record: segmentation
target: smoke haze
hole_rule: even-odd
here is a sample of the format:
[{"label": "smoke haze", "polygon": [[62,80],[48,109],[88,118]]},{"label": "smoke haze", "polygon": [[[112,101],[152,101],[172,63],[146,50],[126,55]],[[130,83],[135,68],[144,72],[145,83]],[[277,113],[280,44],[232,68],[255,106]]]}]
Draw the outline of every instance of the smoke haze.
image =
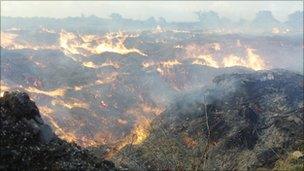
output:
[{"label": "smoke haze", "polygon": [[29,1],[25,2],[19,1],[6,1],[1,3],[1,16],[28,17],[47,17],[62,18],[70,16],[80,16],[81,14],[88,15],[95,15],[103,18],[108,17],[112,13],[119,13],[127,18],[144,20],[150,17],[163,17],[169,21],[197,21],[197,17],[193,12],[200,11],[209,11],[211,10],[217,12],[222,17],[226,17],[232,20],[244,19],[249,20],[253,19],[256,12],[263,10],[268,10],[272,12],[275,18],[281,21],[286,21],[289,14],[303,9],[303,1],[277,1],[275,2],[271,1],[263,2],[245,1],[241,2],[237,1],[231,1],[227,2],[223,1],[209,1],[205,2],[193,1],[169,1],[165,2],[155,1],[132,1],[130,2],[126,1],[110,2],[106,1],[96,2],[88,2],[80,1],[76,2],[68,1],[61,2],[55,1]]}]

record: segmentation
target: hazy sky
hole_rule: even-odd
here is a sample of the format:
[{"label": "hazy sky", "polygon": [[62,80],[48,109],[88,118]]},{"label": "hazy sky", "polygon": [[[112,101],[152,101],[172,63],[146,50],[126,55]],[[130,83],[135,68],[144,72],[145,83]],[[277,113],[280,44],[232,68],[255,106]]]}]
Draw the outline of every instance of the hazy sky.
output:
[{"label": "hazy sky", "polygon": [[76,2],[68,1],[10,1],[1,1],[1,16],[19,16],[28,17],[37,16],[61,18],[69,16],[80,16],[81,14],[88,15],[95,15],[101,17],[108,18],[109,15],[114,12],[122,14],[125,18],[142,19],[146,19],[151,16],[158,17],[163,17],[169,21],[194,21],[197,19],[193,12],[201,10],[206,11],[212,10],[218,12],[219,16],[224,16],[237,21],[239,18],[252,19],[257,11],[262,10],[270,10],[277,19],[282,21],[286,20],[287,15],[295,11],[303,9],[303,1],[269,1],[265,2],[243,1],[189,1],[133,1],[130,2],[126,1],[118,1],[114,2],[104,1],[80,1]]}]

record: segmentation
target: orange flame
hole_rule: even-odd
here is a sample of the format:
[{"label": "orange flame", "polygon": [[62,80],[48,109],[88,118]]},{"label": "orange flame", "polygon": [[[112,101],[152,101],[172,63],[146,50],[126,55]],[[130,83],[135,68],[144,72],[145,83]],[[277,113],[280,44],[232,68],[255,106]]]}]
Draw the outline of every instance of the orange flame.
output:
[{"label": "orange flame", "polygon": [[[130,36],[120,32],[118,33],[109,33],[102,37],[95,35],[76,35],[76,34],[64,31],[60,31],[60,45],[63,49],[66,54],[70,54],[75,55],[79,54],[85,56],[91,55],[94,54],[101,54],[105,52],[111,52],[120,54],[137,53],[141,55],[145,56],[147,55],[143,53],[139,50],[135,48],[128,48],[124,46],[125,40]],[[129,35],[132,36],[134,35]]]},{"label": "orange flame", "polygon": [[89,107],[89,105],[87,103],[77,99],[69,100],[70,101],[65,100],[64,102],[63,100],[56,98],[58,99],[54,99],[51,101],[52,105],[60,105],[65,107],[71,109],[74,107],[76,107],[88,109]]},{"label": "orange flame", "polygon": [[119,64],[115,62],[112,62],[111,60],[106,62],[105,62],[100,65],[96,65],[96,64],[90,61],[91,62],[83,62],[82,65],[89,68],[97,68],[111,66],[116,69],[120,68],[120,64]]},{"label": "orange flame", "polygon": [[49,96],[53,97],[56,96],[64,96],[65,94],[65,92],[66,90],[62,88],[59,88],[55,90],[50,91],[46,91],[40,90],[34,87],[27,87],[29,88],[25,88],[25,90],[31,93],[43,94]]},{"label": "orange flame", "polygon": [[54,130],[55,134],[59,136],[61,138],[69,142],[75,142],[77,139],[75,135],[64,130],[58,125],[56,121],[53,117],[54,117],[54,111],[50,108],[46,106],[40,106],[39,109],[40,110],[42,115],[50,124]]},{"label": "orange flame", "polygon": [[136,126],[133,132],[133,135],[135,139],[134,138],[133,144],[137,145],[140,144],[148,138],[149,134],[148,127],[150,123],[148,120],[143,120],[145,121],[141,121],[145,123],[142,123]]},{"label": "orange flame", "polygon": [[163,67],[168,68],[174,67],[176,65],[181,65],[181,63],[177,60],[167,60],[169,61],[165,61],[160,63]]},{"label": "orange flame", "polygon": [[35,45],[31,43],[24,41],[25,40],[19,41],[18,38],[18,34],[15,34],[4,32],[1,31],[1,47],[12,50],[17,49],[31,49],[35,50],[44,49],[57,49],[59,48],[55,45],[48,46],[46,45]]},{"label": "orange flame", "polygon": [[83,62],[83,64],[82,62],[83,66],[90,68],[97,68],[99,67],[92,62]]},{"label": "orange flame", "polygon": [[261,70],[266,68],[266,64],[265,63],[259,55],[253,53],[254,51],[253,49],[247,48],[247,55],[246,59],[243,59],[237,56],[233,55],[228,56],[223,59],[223,63],[224,67],[241,66],[247,67],[256,70]]},{"label": "orange flame", "polygon": [[4,84],[4,83],[1,79],[0,90],[0,97],[3,97],[5,91],[11,90],[10,89],[10,88]]},{"label": "orange flame", "polygon": [[219,68],[219,66],[217,62],[217,60],[216,62],[210,54],[206,54],[208,55],[200,55],[196,58],[199,58],[195,60],[192,62],[192,64],[205,65],[217,68]]},{"label": "orange flame", "polygon": [[[207,45],[200,46],[193,44],[186,46],[186,53],[189,58],[194,59],[192,63],[193,64],[200,65],[204,65],[214,67],[216,68],[223,67],[242,66],[256,70],[261,70],[266,68],[266,64],[262,58],[258,55],[254,53],[254,49],[246,48],[247,56],[244,58],[239,57],[232,54],[221,59],[214,59],[211,53],[209,52],[210,44],[205,44]],[[220,51],[221,49],[220,44],[218,43],[212,43],[211,46],[215,51]],[[242,47],[242,45],[239,40],[237,40],[236,45],[236,47]]]}]

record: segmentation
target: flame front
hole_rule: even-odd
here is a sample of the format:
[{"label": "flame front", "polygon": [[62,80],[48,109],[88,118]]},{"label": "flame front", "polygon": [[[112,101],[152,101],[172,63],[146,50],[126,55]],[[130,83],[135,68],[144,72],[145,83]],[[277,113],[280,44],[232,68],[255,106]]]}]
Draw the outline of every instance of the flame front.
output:
[{"label": "flame front", "polygon": [[5,91],[9,91],[11,89],[6,85],[5,84],[1,79],[0,90],[0,97],[3,97]]},{"label": "flame front", "polygon": [[108,153],[106,157],[109,158],[110,158],[122,149],[127,145],[138,145],[142,143],[147,139],[149,135],[149,131],[150,121],[146,119],[142,118],[139,122],[134,128],[128,136],[127,136],[116,144],[114,148]]},{"label": "flame front", "polygon": [[64,96],[65,94],[65,92],[66,90],[62,88],[57,89],[50,91],[46,91],[40,90],[34,87],[29,87],[24,89],[31,93],[43,94],[49,96],[53,97],[56,96]]},{"label": "flame front", "polygon": [[18,36],[17,34],[7,33],[1,31],[1,47],[5,48],[9,48],[14,47],[15,38]]},{"label": "flame front", "polygon": [[136,126],[133,132],[132,132],[134,137],[133,144],[136,145],[140,144],[145,140],[146,140],[149,135],[148,126],[150,124],[146,119],[145,121],[141,121],[146,123],[142,123]]},{"label": "flame front", "polygon": [[77,138],[74,134],[68,132],[62,128],[58,125],[55,118],[54,117],[54,111],[50,108],[46,106],[40,106],[39,109],[43,117],[47,119],[51,125],[54,130],[56,134],[57,135],[61,138],[69,142],[74,142],[78,139]]},{"label": "flame front", "polygon": [[82,65],[89,68],[96,68],[94,69],[98,68],[110,66],[116,69],[120,68],[120,64],[116,62],[114,62],[110,60],[106,62],[105,62],[100,65],[96,64],[95,63],[91,61],[87,62],[83,62]]},{"label": "flame front", "polygon": [[[222,54],[226,54],[222,52],[225,49],[222,49],[219,43],[211,43],[213,44],[208,44],[201,46],[195,44],[191,44],[187,46],[186,47],[186,56],[191,59],[193,59],[192,64],[210,66],[215,68],[226,67],[238,66],[242,66],[253,69],[254,70],[259,70],[266,69],[267,67],[265,61],[258,55],[254,53],[255,50],[250,48],[246,48],[246,54],[248,54],[244,57],[240,57],[233,54],[226,56]],[[244,46],[240,43],[240,40],[236,40],[236,48],[240,48]],[[216,59],[214,57],[217,52],[221,54],[217,56],[223,56]],[[213,49],[215,51],[213,51],[209,49]]]},{"label": "flame front", "polygon": [[208,55],[201,55],[197,56],[197,59],[192,62],[192,64],[205,65],[217,68],[219,68],[219,66],[217,62],[217,60],[216,62],[210,54],[206,54]]},{"label": "flame front", "polygon": [[50,45],[36,44],[31,43],[24,40],[20,41],[19,42],[18,35],[18,34],[9,33],[7,32],[2,32],[1,30],[1,47],[12,50],[19,49],[31,49],[35,50],[46,49],[53,49],[51,50],[59,49],[58,46],[54,45]]},{"label": "flame front", "polygon": [[161,62],[161,65],[166,68],[170,68],[176,65],[181,65],[181,63],[177,60],[169,60],[167,61]]},{"label": "flame front", "polygon": [[[151,57],[147,55],[140,50],[134,47],[127,47],[126,42],[131,38],[138,37],[138,42],[142,42],[149,41],[143,39],[137,34],[121,33],[108,33],[104,35],[78,34],[71,32],[62,31],[57,33],[53,30],[41,29],[44,32],[59,35],[59,40],[52,46],[34,45],[21,39],[17,31],[12,33],[4,32],[1,37],[1,47],[9,49],[21,49],[28,48],[36,50],[49,48],[63,51],[67,56],[77,59],[73,64],[78,64],[86,71],[94,73],[95,80],[91,80],[84,84],[70,85],[65,88],[59,88],[52,90],[46,90],[29,82],[33,87],[17,85],[31,94],[34,99],[44,104],[41,105],[37,104],[44,118],[51,124],[57,135],[68,141],[75,141],[79,144],[86,146],[110,142],[119,142],[116,148],[119,150],[129,144],[136,145],[143,143],[149,136],[150,120],[165,110],[160,107],[163,96],[157,95],[152,99],[157,105],[151,104],[141,86],[136,84],[135,86],[127,84],[125,89],[129,93],[134,93],[138,99],[135,106],[125,109],[120,108],[120,99],[117,100],[117,93],[112,93],[122,85],[118,85],[129,81],[123,76],[134,74],[129,72],[129,60],[120,60],[121,56],[112,55],[108,55],[105,60],[96,60],[95,56],[90,57],[91,55],[109,52],[125,55],[131,53],[135,53],[147,57],[136,60],[136,65],[141,65],[147,73],[153,70],[153,75],[156,73],[166,85],[174,91],[191,90],[193,87],[191,80],[196,80],[187,69],[192,68],[197,69],[202,66],[208,66],[216,68],[238,66],[243,66],[257,70],[266,69],[266,64],[262,58],[253,49],[245,47],[252,47],[244,40],[234,40],[232,45],[225,42],[210,42],[202,41],[200,45],[196,40],[188,45],[188,41],[177,41],[176,44],[170,44],[174,53],[163,54],[156,52],[151,52]],[[109,129],[106,126],[113,125],[122,128],[132,129],[129,135],[119,135],[121,139],[116,139],[116,135]],[[48,63],[44,60],[40,58],[36,58],[37,55],[28,56],[29,61],[36,65],[38,69],[48,69]],[[135,123],[127,117],[109,119],[104,113],[109,111],[110,115],[114,109],[121,113],[136,119]],[[75,108],[82,108],[81,111],[87,111],[95,119],[88,119],[82,115],[72,114],[79,111]],[[184,142],[191,148],[196,145],[196,141],[189,136],[184,136]],[[92,124],[85,119],[97,121],[97,125],[106,125],[103,132],[95,131],[100,128]],[[166,43],[170,42],[165,38],[161,37],[154,40],[155,43]],[[3,85],[1,80],[1,96],[4,90],[15,87]],[[233,52],[241,52],[244,51],[244,56],[237,55]],[[155,30],[159,33],[164,32],[160,27]],[[109,92],[104,90],[109,87]],[[85,131],[91,131],[92,128],[92,134]],[[167,56],[172,54],[177,56]],[[148,47],[147,52],[151,50]],[[74,98],[70,97],[71,93]]]},{"label": "flame front", "polygon": [[[66,54],[79,55],[87,56],[95,54],[101,54],[105,52],[110,52],[117,53],[123,55],[130,53],[137,53],[143,56],[147,55],[143,53],[139,50],[135,48],[128,48],[124,46],[125,41],[129,36],[125,34],[120,32],[118,33],[109,33],[107,34],[103,37],[96,35],[77,35],[73,33],[64,31],[60,31],[60,46],[64,51]],[[130,35],[131,37],[134,35]]]},{"label": "flame front", "polygon": [[67,101],[67,100],[64,101],[57,98],[57,99],[52,100],[51,103],[51,104],[55,106],[56,105],[60,105],[65,107],[71,109],[75,107],[83,108],[88,109],[89,107],[89,105],[87,103],[77,99]]},{"label": "flame front", "polygon": [[226,57],[223,59],[223,63],[224,67],[241,66],[247,67],[256,70],[261,70],[266,68],[266,64],[265,63],[259,55],[253,53],[254,50],[249,48],[245,51],[247,51],[247,57],[244,59],[234,55],[229,55],[231,56]]},{"label": "flame front", "polygon": [[98,68],[98,66],[92,62],[83,62],[83,64],[82,62],[83,66],[90,68]]}]

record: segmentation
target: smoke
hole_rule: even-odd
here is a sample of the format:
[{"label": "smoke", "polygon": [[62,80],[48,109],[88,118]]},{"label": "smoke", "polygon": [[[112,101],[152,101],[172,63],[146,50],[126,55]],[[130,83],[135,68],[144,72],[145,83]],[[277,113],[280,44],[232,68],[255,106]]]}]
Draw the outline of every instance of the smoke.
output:
[{"label": "smoke", "polygon": [[[242,17],[247,17],[244,19],[250,19],[254,18],[255,13],[261,10],[271,10],[279,20],[286,20],[287,15],[297,10],[302,10],[303,2],[299,1],[283,1],[275,3],[270,1],[256,2],[226,2],[220,1],[216,2],[192,1],[182,2],[184,1],[158,2],[111,2],[113,1],[105,2],[67,2],[69,1],[61,2],[47,2],[38,1],[34,2],[1,2],[1,15],[8,16],[33,17],[47,17],[62,18],[64,17],[87,16],[93,15],[105,18],[109,18],[112,13],[118,13],[127,18],[144,20],[152,16],[157,17],[163,17],[170,21],[178,22],[183,21],[195,21],[196,17],[193,13],[200,10],[205,11],[211,10],[217,12],[221,16],[225,16],[231,19],[239,20]],[[171,13],[167,12],[171,10]],[[58,11],[62,11],[59,14]]]},{"label": "smoke", "polygon": [[[45,18],[42,20],[37,17],[28,18],[16,17],[5,17],[1,16],[2,22],[1,29],[5,30],[13,28],[17,28],[21,26],[26,29],[38,29],[41,27],[48,27],[47,31],[51,33],[55,30],[59,31],[60,29],[64,29],[70,31],[87,33],[92,32],[97,32],[102,33],[112,31],[117,31],[122,30],[126,31],[149,30],[156,28],[160,26],[166,29],[182,30],[186,28],[186,30],[202,30],[208,33],[215,33],[224,34],[228,33],[257,34],[283,34],[294,35],[303,33],[303,11],[300,9],[288,12],[287,21],[281,21],[275,18],[271,10],[254,11],[255,15],[252,19],[244,19],[226,18],[226,15],[221,15],[218,13],[209,9],[204,11],[198,10],[198,12],[191,12],[191,14],[197,17],[197,21],[191,21],[167,22],[162,15],[157,20],[153,17],[147,17],[147,19],[133,19],[125,17],[118,13],[109,14],[110,18],[106,18],[96,17],[96,15],[76,17],[70,17],[58,19],[52,18]],[[97,26],[96,23],[100,23]]]},{"label": "smoke", "polygon": [[[243,87],[243,83],[242,80],[237,77],[232,77],[231,78],[229,74],[223,74],[223,75],[215,77],[212,82],[198,89],[181,93],[177,95],[173,98],[170,100],[172,100],[168,106],[167,110],[171,110],[169,106],[173,106],[178,105],[179,108],[182,108],[187,107],[188,108],[194,104],[203,102],[207,104],[212,104],[217,101],[222,100],[236,92],[240,92]],[[224,77],[228,77],[229,75],[229,79]]]},{"label": "smoke", "polygon": [[[43,117],[50,123],[57,134],[70,141],[75,141],[84,146],[113,143],[117,142],[133,134],[139,135],[136,143],[141,143],[147,136],[144,131],[152,119],[159,115],[169,106],[176,102],[185,107],[194,101],[211,103],[226,97],[242,88],[242,83],[237,79],[223,80],[216,84],[212,83],[213,78],[221,74],[244,73],[273,68],[288,68],[299,71],[304,70],[301,66],[303,43],[291,23],[286,24],[291,26],[290,31],[285,33],[281,32],[287,29],[281,26],[276,27],[275,33],[268,32],[256,35],[238,34],[230,34],[230,28],[224,28],[227,21],[215,13],[201,12],[200,16],[202,21],[190,23],[171,23],[152,18],[144,21],[128,19],[116,14],[110,19],[104,19],[96,17],[80,17],[64,19],[36,18],[14,18],[6,17],[1,33],[1,88],[8,89],[18,88],[29,93],[41,110]],[[205,30],[209,22],[203,23],[204,18],[210,18],[218,20],[212,24],[212,30]],[[273,20],[273,16],[266,12],[262,17],[256,17],[258,21],[263,20],[266,14],[267,20]],[[299,20],[298,14],[294,14],[289,18],[294,22]],[[114,32],[120,27],[130,30]],[[179,102],[175,100],[182,98]]]}]

